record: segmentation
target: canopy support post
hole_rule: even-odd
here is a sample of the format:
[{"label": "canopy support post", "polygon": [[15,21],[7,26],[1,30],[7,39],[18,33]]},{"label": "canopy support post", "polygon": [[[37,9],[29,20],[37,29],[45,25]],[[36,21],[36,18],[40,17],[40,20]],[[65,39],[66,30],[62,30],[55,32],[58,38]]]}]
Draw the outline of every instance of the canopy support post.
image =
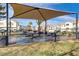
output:
[{"label": "canopy support post", "polygon": [[78,13],[76,13],[76,39],[78,39]]},{"label": "canopy support post", "polygon": [[5,45],[8,46],[9,42],[8,44],[8,38],[9,40],[8,35],[8,15],[9,17],[8,12],[8,3],[6,3],[6,30],[7,28],[6,35],[6,41]]},{"label": "canopy support post", "polygon": [[37,9],[40,14],[45,21],[45,35],[47,35],[47,30],[46,32],[47,28],[47,21],[40,11],[38,10],[40,9]]},{"label": "canopy support post", "polygon": [[40,28],[39,19],[38,22],[38,34],[40,37]]},{"label": "canopy support post", "polygon": [[47,35],[47,20],[45,20],[45,35]]},{"label": "canopy support post", "polygon": [[10,36],[11,34],[11,17],[10,19]]}]

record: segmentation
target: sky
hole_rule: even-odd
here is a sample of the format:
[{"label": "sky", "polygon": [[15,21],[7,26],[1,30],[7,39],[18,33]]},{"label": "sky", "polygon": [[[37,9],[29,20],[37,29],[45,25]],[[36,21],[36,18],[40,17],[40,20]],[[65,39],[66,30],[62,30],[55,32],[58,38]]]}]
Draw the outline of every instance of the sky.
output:
[{"label": "sky", "polygon": [[[48,9],[61,11],[72,12],[78,13],[79,11],[79,3],[24,3],[24,5],[28,5],[38,7],[44,8]],[[69,21],[74,21],[76,16],[75,15],[75,14],[71,15],[67,15],[54,18],[48,20],[47,22],[51,24],[54,23],[52,24],[56,24],[63,23]],[[22,25],[25,26],[31,21],[33,24],[33,26],[37,25],[35,20],[29,19],[31,20],[27,19],[28,20],[24,19],[14,19]],[[13,9],[9,4],[9,15],[10,17],[13,16]]]}]

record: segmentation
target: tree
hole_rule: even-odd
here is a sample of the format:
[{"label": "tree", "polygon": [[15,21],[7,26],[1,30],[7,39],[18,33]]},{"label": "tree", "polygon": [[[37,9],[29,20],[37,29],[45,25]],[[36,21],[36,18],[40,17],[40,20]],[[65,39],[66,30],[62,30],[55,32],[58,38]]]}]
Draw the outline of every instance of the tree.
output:
[{"label": "tree", "polygon": [[[5,7],[2,6],[4,5],[0,3],[0,18],[4,18],[6,16],[3,16],[7,13],[4,12]],[[4,32],[4,31],[3,30],[3,32]],[[5,37],[5,39],[6,39],[6,38]],[[5,44],[6,46],[6,43]]]},{"label": "tree", "polygon": [[32,25],[32,22],[29,22],[29,25]]},{"label": "tree", "polygon": [[32,29],[32,22],[29,22],[27,28],[27,29],[31,31]]},{"label": "tree", "polygon": [[3,10],[6,8],[1,5],[3,4],[0,4],[0,18],[3,18],[5,14],[5,12]]},{"label": "tree", "polygon": [[6,13],[1,11],[5,9],[6,8],[1,5],[3,4],[0,4],[0,15],[4,15]]},{"label": "tree", "polygon": [[38,20],[37,22],[38,26],[38,31],[40,37],[40,30],[41,30],[40,26],[43,21],[42,20]]}]

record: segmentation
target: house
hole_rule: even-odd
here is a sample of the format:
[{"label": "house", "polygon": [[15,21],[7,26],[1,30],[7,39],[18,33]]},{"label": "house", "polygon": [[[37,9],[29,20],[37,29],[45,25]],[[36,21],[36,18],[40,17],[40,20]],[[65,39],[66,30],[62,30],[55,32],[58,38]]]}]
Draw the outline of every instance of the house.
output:
[{"label": "house", "polygon": [[[65,31],[71,32],[75,32],[76,30],[76,22],[74,21],[70,22],[67,22],[59,24],[47,24],[47,32],[54,32],[58,30],[62,32]],[[41,24],[41,27],[42,31],[45,31],[45,24]],[[78,23],[78,32],[79,30],[79,21]],[[38,29],[38,26],[35,28]]]},{"label": "house", "polygon": [[[61,24],[60,28],[61,26],[61,32],[66,31],[71,32],[75,32],[76,30],[76,22],[66,22],[63,24]],[[78,23],[78,29],[79,27],[79,21]],[[78,30],[79,32],[79,29]]]},{"label": "house", "polygon": [[66,31],[67,31],[71,32],[73,28],[73,23],[71,22],[66,22],[63,24],[61,24],[61,32]]},{"label": "house", "polygon": [[[49,32],[55,32],[56,30],[60,30],[60,28],[58,24],[57,25],[55,24],[47,24],[46,31]],[[40,26],[41,29],[39,30],[43,32],[45,31],[45,24],[43,22]],[[36,25],[35,30],[38,30],[38,26],[37,27]]]},{"label": "house", "polygon": [[61,30],[60,29],[59,25],[57,24],[48,24],[47,27],[47,32],[53,32]]},{"label": "house", "polygon": [[[10,27],[11,29],[11,31],[15,31],[20,30],[20,28],[19,23],[12,19],[12,20],[8,22],[8,27],[10,31]],[[0,30],[6,30],[7,28],[6,29],[7,24],[6,26],[6,20],[4,19],[0,19]],[[10,26],[10,24],[11,24],[11,25]]]}]

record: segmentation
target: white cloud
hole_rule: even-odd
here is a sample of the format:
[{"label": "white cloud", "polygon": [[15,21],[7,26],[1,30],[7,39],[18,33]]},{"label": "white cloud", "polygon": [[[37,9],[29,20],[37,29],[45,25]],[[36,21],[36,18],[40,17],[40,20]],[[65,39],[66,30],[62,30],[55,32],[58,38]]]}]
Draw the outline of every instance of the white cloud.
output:
[{"label": "white cloud", "polygon": [[61,17],[57,17],[60,19],[66,21],[74,21],[76,18],[69,16],[59,16]]},{"label": "white cloud", "polygon": [[67,16],[62,16],[58,17],[48,20],[48,24],[49,23],[53,24],[51,23],[56,24],[67,22],[70,22],[68,21],[72,22],[76,20],[75,17]]}]

